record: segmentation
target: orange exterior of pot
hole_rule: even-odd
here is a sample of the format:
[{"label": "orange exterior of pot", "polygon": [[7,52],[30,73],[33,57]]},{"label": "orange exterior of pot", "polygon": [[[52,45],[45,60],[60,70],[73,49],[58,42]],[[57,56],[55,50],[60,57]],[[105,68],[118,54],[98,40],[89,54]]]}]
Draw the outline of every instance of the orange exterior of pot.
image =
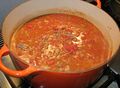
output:
[{"label": "orange exterior of pot", "polygon": [[43,85],[43,88],[85,88],[89,86],[91,84],[98,78],[100,77],[103,71],[103,68],[101,68],[88,72],[84,73],[70,74],[65,73],[65,74],[50,72],[38,72],[38,75],[31,79],[31,82],[35,88],[41,88]]},{"label": "orange exterior of pot", "polygon": [[[83,73],[64,73],[44,71],[37,71],[29,75],[27,78],[30,83],[35,88],[84,88],[88,87],[88,86],[96,81],[96,79],[98,79],[102,74],[105,67],[106,66],[102,66],[102,67],[96,69]],[[23,69],[27,67],[28,66],[16,59],[14,59],[14,61],[16,65],[19,69]]]}]

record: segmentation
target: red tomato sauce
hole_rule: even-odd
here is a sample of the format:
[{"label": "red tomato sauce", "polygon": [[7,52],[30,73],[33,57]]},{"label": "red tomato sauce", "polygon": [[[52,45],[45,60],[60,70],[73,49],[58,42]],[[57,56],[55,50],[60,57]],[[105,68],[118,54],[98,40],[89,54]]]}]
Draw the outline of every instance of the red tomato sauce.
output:
[{"label": "red tomato sauce", "polygon": [[97,66],[103,63],[107,60],[108,54],[108,47],[109,49],[108,43],[101,33],[98,28],[88,21],[80,17],[72,15],[64,14],[48,14],[50,15],[46,15],[35,18],[26,23],[15,32],[12,37],[10,47],[12,52],[17,55],[20,59],[27,63],[37,67],[39,67],[39,69],[46,70],[61,72],[80,72]]}]

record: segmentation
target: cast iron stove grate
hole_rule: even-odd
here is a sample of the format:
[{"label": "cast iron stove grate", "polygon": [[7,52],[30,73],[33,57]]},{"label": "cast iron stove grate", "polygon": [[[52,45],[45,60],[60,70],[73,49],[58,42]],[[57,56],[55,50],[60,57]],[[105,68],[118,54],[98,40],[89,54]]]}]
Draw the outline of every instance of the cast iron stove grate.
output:
[{"label": "cast iron stove grate", "polygon": [[90,87],[87,88],[120,88],[120,74],[119,74],[113,70],[113,69],[108,66],[104,71],[102,76],[97,80],[95,81],[97,82],[93,83]]}]

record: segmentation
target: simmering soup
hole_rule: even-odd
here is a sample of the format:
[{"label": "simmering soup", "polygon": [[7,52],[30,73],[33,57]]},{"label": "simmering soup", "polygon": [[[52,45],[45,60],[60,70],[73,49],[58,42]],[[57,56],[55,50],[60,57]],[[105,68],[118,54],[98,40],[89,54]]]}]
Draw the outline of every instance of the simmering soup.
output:
[{"label": "simmering soup", "polygon": [[47,14],[49,15],[44,15],[31,20],[20,27],[13,35],[11,39],[10,48],[13,53],[18,56],[18,58],[27,63],[37,67],[42,70],[47,70],[59,72],[80,72],[97,66],[103,63],[107,60],[108,54],[108,47],[109,49],[108,43],[102,34],[97,27],[85,19],[82,18],[74,15],[64,14]]}]

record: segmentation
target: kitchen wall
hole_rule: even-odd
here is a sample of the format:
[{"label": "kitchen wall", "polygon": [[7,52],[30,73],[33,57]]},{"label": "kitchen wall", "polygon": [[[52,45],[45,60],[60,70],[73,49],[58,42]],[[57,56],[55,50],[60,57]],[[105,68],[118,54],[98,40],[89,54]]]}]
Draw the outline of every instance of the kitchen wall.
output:
[{"label": "kitchen wall", "polygon": [[0,0],[0,29],[2,24],[2,23],[5,17],[6,17],[8,13],[18,5],[28,0]]}]

